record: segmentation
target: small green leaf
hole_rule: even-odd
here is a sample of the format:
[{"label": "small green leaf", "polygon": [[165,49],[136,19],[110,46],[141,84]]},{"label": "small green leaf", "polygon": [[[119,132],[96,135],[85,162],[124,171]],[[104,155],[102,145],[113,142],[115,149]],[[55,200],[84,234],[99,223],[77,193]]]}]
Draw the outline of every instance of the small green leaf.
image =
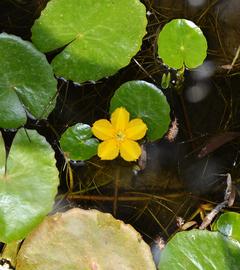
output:
[{"label": "small green leaf", "polygon": [[214,230],[217,230],[222,233],[222,234],[232,238],[239,241],[240,243],[240,214],[233,212],[228,212],[221,215],[216,222],[214,226]]},{"label": "small green leaf", "polygon": [[92,133],[91,128],[90,126],[86,124],[83,124],[79,123],[81,124],[76,124],[74,127],[75,134],[78,139],[80,140],[84,140],[88,139],[92,137]]},{"label": "small green leaf", "polygon": [[59,182],[58,175],[58,171],[55,165],[54,151],[47,142],[44,137],[40,136],[36,131],[20,129],[17,133],[11,147],[7,162],[7,174],[4,173],[5,165],[5,149],[2,136],[0,136],[0,242],[8,243],[17,240],[22,239],[37,225],[38,225],[51,209],[54,202],[54,198],[57,192],[57,187]]},{"label": "small green leaf", "polygon": [[110,214],[102,213],[96,210],[86,210],[75,208],[63,213],[58,213],[53,216],[46,217],[43,223],[30,234],[25,240],[18,254],[17,261],[17,270],[90,270],[154,270],[156,269],[153,261],[149,246],[144,242],[138,232],[131,226],[123,223],[123,222],[114,218]]},{"label": "small green leaf", "polygon": [[211,270],[215,269],[220,270],[239,270],[240,260],[240,243],[232,240],[224,236],[218,232],[211,232],[204,230],[190,230],[192,231],[181,232],[176,234],[168,243],[164,249],[161,255],[160,260],[158,267],[159,270],[170,270],[168,269],[180,270],[184,269],[189,270]]},{"label": "small green leaf", "polygon": [[161,31],[158,38],[158,53],[161,58],[165,64],[172,68],[180,69],[184,65],[188,68],[195,68],[202,64],[207,54],[207,41],[200,28],[191,21],[184,19],[174,19],[165,25]]},{"label": "small green leaf", "polygon": [[83,82],[89,80],[97,80],[115,73],[121,68],[129,64],[130,60],[139,50],[141,46],[142,40],[146,32],[146,25],[147,23],[145,6],[138,0],[103,0],[99,1],[93,0],[52,0],[42,12],[40,18],[36,20],[32,28],[32,42],[43,52],[49,52],[64,47],[63,51],[53,59],[52,64],[56,75],[79,82]]},{"label": "small green leaf", "polygon": [[0,127],[5,128],[17,128],[25,124],[27,119],[26,111],[37,119],[47,117],[48,115],[53,109],[55,105],[55,99],[57,87],[57,82],[54,77],[52,69],[48,63],[45,56],[36,49],[33,46],[30,42],[25,41],[18,37],[4,33],[0,34],[0,100]]},{"label": "small green leaf", "polygon": [[76,160],[86,160],[97,154],[97,150],[98,146],[99,143],[97,139],[93,138],[92,137],[91,139],[92,135],[91,127],[88,125],[80,123],[68,128],[61,137],[60,142],[61,147],[65,154],[69,159]]},{"label": "small green leaf", "polygon": [[166,76],[165,72],[162,77],[161,83],[161,87],[162,89],[166,89],[170,86],[171,74],[169,71]]},{"label": "small green leaf", "polygon": [[144,81],[129,81],[120,86],[116,91],[114,95],[111,100],[110,109],[111,114],[116,108],[123,106],[130,112],[132,118],[139,117],[146,123],[148,128],[147,135],[148,140],[153,141],[161,138],[167,131],[169,127],[170,121],[170,108],[165,96],[159,88],[152,84]]}]

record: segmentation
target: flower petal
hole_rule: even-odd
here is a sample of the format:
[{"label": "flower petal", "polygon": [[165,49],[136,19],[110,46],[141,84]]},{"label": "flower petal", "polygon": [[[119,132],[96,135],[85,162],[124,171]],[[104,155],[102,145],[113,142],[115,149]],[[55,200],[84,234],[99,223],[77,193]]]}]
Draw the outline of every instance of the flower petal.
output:
[{"label": "flower petal", "polygon": [[116,141],[117,140],[112,139],[103,142],[99,144],[98,149],[98,156],[103,160],[112,160],[116,158],[118,156],[119,152],[119,147]]},{"label": "flower petal", "polygon": [[146,125],[141,119],[137,118],[132,120],[128,123],[125,133],[125,134],[128,139],[134,140],[138,140],[144,137],[146,133],[147,129],[147,127]]},{"label": "flower petal", "polygon": [[94,135],[95,136],[101,140],[108,140],[114,137],[115,133],[114,129],[112,125],[109,121],[105,119],[102,119],[97,121],[93,124],[92,131],[92,132]]},{"label": "flower petal", "polygon": [[121,157],[127,161],[134,161],[138,159],[141,154],[141,149],[140,145],[137,142],[130,140],[127,139],[123,141],[120,146],[120,153]]},{"label": "flower petal", "polygon": [[127,126],[127,125],[129,121],[130,115],[128,111],[124,108],[122,107],[118,107],[120,108],[115,109],[111,116],[111,122],[116,131],[124,131]]}]

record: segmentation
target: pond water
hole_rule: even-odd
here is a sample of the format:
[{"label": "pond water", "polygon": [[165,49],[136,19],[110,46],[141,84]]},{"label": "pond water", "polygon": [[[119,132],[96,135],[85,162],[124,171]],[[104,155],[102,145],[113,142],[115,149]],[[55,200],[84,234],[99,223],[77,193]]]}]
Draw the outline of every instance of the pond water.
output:
[{"label": "pond water", "polygon": [[[215,204],[223,200],[226,184],[225,173],[231,173],[236,190],[240,190],[239,171],[240,161],[239,150],[240,112],[239,108],[240,90],[240,58],[237,54],[240,43],[240,28],[237,19],[240,12],[240,1],[194,0],[169,1],[165,0],[142,0],[148,11],[148,33],[145,37],[141,51],[133,58],[130,64],[111,77],[95,82],[88,82],[81,85],[59,78],[58,88],[59,93],[56,107],[47,120],[37,124],[33,119],[29,119],[27,127],[36,129],[47,138],[56,151],[57,164],[61,174],[61,185],[58,192],[65,198],[57,203],[55,210],[63,210],[70,206],[78,205],[85,208],[93,207],[111,213],[134,226],[144,237],[149,242],[158,235],[167,238],[178,229],[176,220],[179,216],[187,220],[203,204],[209,202]],[[57,144],[58,139],[67,127],[79,122],[91,124],[98,118],[106,118],[109,102],[115,90],[124,82],[137,79],[146,80],[160,87],[162,75],[167,69],[156,56],[156,36],[165,23],[174,18],[188,18],[200,26],[207,38],[209,47],[207,60],[204,65],[193,71],[186,71],[180,95],[174,87],[177,77],[172,69],[172,86],[164,91],[170,105],[172,122],[176,119],[178,132],[175,139],[169,141],[166,137],[159,141],[146,144],[146,167],[140,170],[136,167],[119,159],[108,163],[95,158],[84,162],[71,163],[74,179],[74,194],[68,193],[62,155]],[[30,27],[46,4],[47,0],[2,0],[0,4],[0,31],[18,35],[25,39],[30,39]],[[206,154],[199,156],[204,146],[209,143]],[[239,200],[237,196],[234,206],[238,212]],[[11,135],[7,132],[6,137],[10,140]],[[53,56],[49,54],[48,58],[50,62]]]}]

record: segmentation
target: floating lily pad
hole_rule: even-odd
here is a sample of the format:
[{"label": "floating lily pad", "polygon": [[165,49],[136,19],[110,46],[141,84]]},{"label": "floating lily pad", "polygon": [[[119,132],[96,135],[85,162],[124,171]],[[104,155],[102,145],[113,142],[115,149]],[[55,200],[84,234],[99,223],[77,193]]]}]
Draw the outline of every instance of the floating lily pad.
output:
[{"label": "floating lily pad", "polygon": [[46,141],[44,137],[40,136],[36,131],[20,129],[15,136],[7,161],[7,174],[4,173],[5,163],[5,149],[2,137],[0,135],[0,242],[8,243],[17,240],[22,239],[37,225],[38,225],[50,210],[54,202],[54,198],[57,192],[57,187],[59,182],[58,177],[58,171],[55,165],[54,151]]},{"label": "floating lily pad", "polygon": [[99,1],[93,0],[51,0],[41,14],[40,18],[35,21],[32,30],[32,42],[43,52],[49,52],[64,47],[63,51],[53,59],[52,64],[56,75],[78,82],[83,82],[89,80],[97,80],[115,73],[121,68],[127,65],[132,57],[139,51],[142,41],[142,39],[146,32],[146,25],[147,23],[145,6],[138,0],[103,0]]},{"label": "floating lily pad", "polygon": [[85,160],[89,159],[95,155],[97,154],[97,150],[98,146],[99,143],[97,139],[93,138],[92,137],[92,133],[90,125],[79,123],[69,128],[64,132],[64,133],[61,138],[60,143],[62,149],[65,153],[65,156],[73,160]]},{"label": "floating lily pad", "polygon": [[195,68],[202,64],[207,55],[207,41],[200,28],[191,21],[184,19],[174,19],[165,25],[161,31],[158,38],[158,53],[161,58],[165,64],[172,68],[181,69],[184,65],[188,68]]},{"label": "floating lily pad", "polygon": [[240,243],[232,240],[224,236],[218,232],[212,232],[200,230],[192,230],[190,231],[177,233],[169,242],[164,249],[162,253],[160,258],[160,262],[158,268],[160,270],[170,270],[168,269],[180,270],[184,269],[191,270],[213,270],[211,269],[237,270],[239,269],[240,261]]},{"label": "floating lily pad", "polygon": [[147,134],[147,138],[152,141],[162,138],[167,131],[169,127],[170,121],[170,107],[164,95],[161,90],[154,85],[150,83],[143,81],[131,81],[125,83],[118,88],[115,93],[111,101],[110,108],[110,112],[113,112],[117,108],[122,106],[126,108],[130,113],[132,118],[141,118],[147,125],[148,129]]},{"label": "floating lily pad", "polygon": [[94,270],[96,269],[111,270],[115,269],[120,270],[156,270],[149,247],[141,237],[131,226],[113,218],[110,214],[102,213],[96,210],[84,210],[76,208],[64,213],[59,213],[53,216],[47,217],[42,224],[29,235],[24,242],[17,257],[17,270],[41,270],[45,269],[50,270],[68,269],[75,270]]},{"label": "floating lily pad", "polygon": [[240,214],[233,212],[229,212],[222,214],[216,222],[214,228],[216,230],[227,236],[239,241],[240,243]]},{"label": "floating lily pad", "polygon": [[5,128],[16,128],[25,124],[27,119],[26,111],[34,117],[38,119],[47,117],[48,115],[53,109],[55,105],[55,99],[57,87],[57,82],[54,77],[52,68],[48,63],[45,56],[36,49],[34,47],[30,42],[25,41],[18,37],[4,33],[0,34],[0,100],[0,127]]}]

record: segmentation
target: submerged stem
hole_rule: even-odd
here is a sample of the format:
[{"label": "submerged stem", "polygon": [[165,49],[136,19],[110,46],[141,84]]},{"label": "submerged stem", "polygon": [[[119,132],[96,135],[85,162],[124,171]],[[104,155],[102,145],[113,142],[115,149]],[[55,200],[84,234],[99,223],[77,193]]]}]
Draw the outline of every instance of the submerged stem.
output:
[{"label": "submerged stem", "polygon": [[113,214],[116,218],[117,210],[118,194],[119,186],[120,169],[118,166],[117,168],[115,180],[114,194],[113,209]]}]

